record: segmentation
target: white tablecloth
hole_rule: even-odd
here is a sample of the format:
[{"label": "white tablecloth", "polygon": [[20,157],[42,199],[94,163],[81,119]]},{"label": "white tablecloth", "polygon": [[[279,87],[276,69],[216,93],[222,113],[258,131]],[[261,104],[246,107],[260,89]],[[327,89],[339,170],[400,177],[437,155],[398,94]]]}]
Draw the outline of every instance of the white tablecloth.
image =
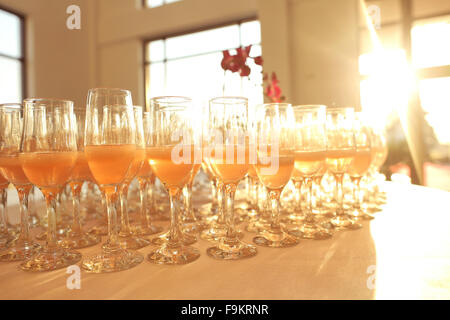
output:
[{"label": "white tablecloth", "polygon": [[[378,213],[375,220],[364,222],[364,227],[356,231],[337,232],[332,239],[321,241],[303,240],[297,247],[278,249],[259,247],[257,256],[243,261],[218,261],[208,257],[205,251],[211,244],[201,239],[195,246],[201,250],[202,255],[196,262],[182,266],[171,266],[153,265],[146,260],[135,268],[123,272],[107,274],[95,274],[81,273],[81,289],[68,290],[66,283],[68,276],[65,269],[44,273],[28,273],[18,270],[18,263],[0,263],[0,299],[7,299],[395,299],[399,298],[416,299],[450,299],[450,193],[422,187],[387,183],[388,202],[383,211]],[[100,250],[99,246],[78,250],[83,254],[90,254]],[[152,248],[147,247],[138,251],[147,254]],[[251,241],[252,234],[246,233],[244,240]]]}]

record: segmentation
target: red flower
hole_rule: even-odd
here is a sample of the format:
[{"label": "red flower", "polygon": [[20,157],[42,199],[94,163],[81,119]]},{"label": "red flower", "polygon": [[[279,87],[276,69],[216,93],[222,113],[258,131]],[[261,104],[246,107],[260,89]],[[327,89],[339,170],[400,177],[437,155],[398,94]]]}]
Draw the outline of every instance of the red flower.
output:
[{"label": "red flower", "polygon": [[254,60],[255,64],[262,66],[263,64],[263,60],[262,56],[257,56],[259,57],[255,57]]},{"label": "red flower", "polygon": [[236,49],[236,54],[231,56],[228,50],[223,51],[223,58],[221,64],[222,68],[226,71],[229,70],[234,73],[239,71],[240,76],[243,77],[249,76],[251,71],[246,62],[249,57],[250,52],[251,48],[251,45],[243,48],[241,47]]},{"label": "red flower", "polygon": [[[273,71],[270,82],[267,86],[265,90],[265,92],[266,96],[270,98],[272,102],[277,103],[282,102],[285,98],[285,97],[281,95],[282,91],[278,84],[279,84],[275,71],[274,73]],[[266,74],[265,79],[267,79],[268,78]]]}]

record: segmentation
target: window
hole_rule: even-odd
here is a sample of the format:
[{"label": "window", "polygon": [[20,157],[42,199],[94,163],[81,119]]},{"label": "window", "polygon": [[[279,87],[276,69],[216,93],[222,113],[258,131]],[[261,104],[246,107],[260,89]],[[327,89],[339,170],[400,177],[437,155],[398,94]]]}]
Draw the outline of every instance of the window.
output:
[{"label": "window", "polygon": [[23,17],[5,10],[0,9],[0,93],[0,103],[21,102],[24,96],[24,69],[23,24]]},{"label": "window", "polygon": [[262,82],[262,68],[251,61],[249,65],[251,69],[250,77],[242,78],[237,74],[226,72],[221,68],[222,50],[234,49],[243,46],[252,45],[250,56],[261,56],[261,41],[259,21],[252,20],[204,31],[150,41],[145,44],[145,56],[146,94],[147,100],[152,97],[164,95],[183,95],[188,96],[198,101],[204,102],[215,96],[230,95],[242,95],[249,98],[249,103],[262,103],[263,99]]},{"label": "window", "polygon": [[175,2],[182,1],[180,0],[144,0],[144,7],[153,8],[158,7],[163,5],[168,4]]}]

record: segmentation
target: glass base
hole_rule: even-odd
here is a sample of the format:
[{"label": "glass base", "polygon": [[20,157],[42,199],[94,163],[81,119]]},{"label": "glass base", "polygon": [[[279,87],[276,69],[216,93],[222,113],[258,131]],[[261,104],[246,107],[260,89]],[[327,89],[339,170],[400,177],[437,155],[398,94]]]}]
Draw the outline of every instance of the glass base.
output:
[{"label": "glass base", "polygon": [[252,257],[257,254],[257,250],[255,246],[239,241],[241,240],[235,239],[230,240],[222,239],[218,246],[208,248],[207,253],[210,257],[221,260],[239,260]]},{"label": "glass base", "polygon": [[301,238],[306,239],[319,240],[323,240],[330,239],[333,235],[333,233],[328,229],[323,227],[319,224],[308,223],[301,226],[298,228],[301,233]]},{"label": "glass base", "polygon": [[118,239],[119,245],[120,243],[121,248],[125,249],[136,250],[147,246],[151,244],[151,241],[147,239],[137,236],[133,235],[121,236],[119,235]]},{"label": "glass base", "polygon": [[[186,246],[193,244],[197,241],[197,237],[193,235],[189,235],[185,233],[181,232],[180,239],[181,239],[181,243]],[[167,232],[162,234],[152,239],[151,242],[152,244],[160,246],[168,242],[169,231]]]},{"label": "glass base", "polygon": [[108,235],[108,225],[106,224],[102,224],[94,226],[93,227],[89,229],[88,233],[91,234],[93,234],[99,236],[104,236]]},{"label": "glass base", "polygon": [[339,215],[331,219],[331,224],[338,230],[354,230],[362,228],[362,225],[354,220],[354,219],[346,215]]},{"label": "glass base", "polygon": [[75,249],[79,249],[93,246],[101,242],[101,236],[96,235],[94,234],[90,234],[82,232],[78,233],[69,231],[66,235],[66,237],[62,239],[58,242],[59,245],[64,248]]},{"label": "glass base", "polygon": [[171,247],[164,243],[161,247],[154,249],[148,254],[147,259],[149,261],[156,264],[173,265],[180,265],[189,263],[197,260],[200,256],[199,250],[193,247],[183,245],[174,247]]},{"label": "glass base", "polygon": [[31,258],[30,257],[39,251],[41,247],[38,243],[31,241],[16,240],[9,243],[6,248],[0,251],[0,262],[7,262],[20,261]]},{"label": "glass base", "polygon": [[247,225],[245,229],[247,231],[251,233],[259,233],[270,227],[270,224],[266,221],[262,220],[251,220]]},{"label": "glass base", "polygon": [[105,273],[121,271],[129,269],[134,267],[140,264],[144,259],[143,255],[138,252],[124,249],[118,249],[111,251],[105,250],[100,254],[93,256],[84,258],[81,263],[81,269],[87,272],[92,273]]},{"label": "glass base", "polygon": [[295,224],[302,224],[305,218],[306,217],[302,214],[291,214],[281,218],[281,221],[286,223]]},{"label": "glass base", "polygon": [[151,226],[144,226],[146,227],[139,226],[135,227],[133,232],[137,235],[142,236],[154,235],[155,234],[160,233],[163,229],[162,227],[153,225],[149,225]]},{"label": "glass base", "polygon": [[[210,227],[211,228],[205,230],[200,234],[200,238],[207,241],[214,242],[218,242],[226,236],[226,226],[224,225],[220,225],[214,224],[214,225]],[[239,231],[236,231],[237,237],[238,239],[242,239],[244,236],[243,232]]]},{"label": "glass base", "polygon": [[20,264],[20,268],[25,271],[41,272],[42,271],[50,271],[70,266],[75,264],[81,260],[81,254],[75,251],[69,251],[65,249],[59,248],[50,249],[45,247],[42,251],[35,254]]},{"label": "glass base", "polygon": [[[58,239],[62,239],[62,238],[66,237],[67,234],[69,230],[69,228],[58,228],[56,231],[56,235]],[[42,241],[46,240],[47,236],[47,231],[42,231],[44,232],[39,233],[35,238]]]},{"label": "glass base", "polygon": [[253,242],[258,245],[267,247],[278,248],[289,247],[297,245],[299,242],[299,238],[292,235],[286,232],[281,228],[275,228],[269,227],[268,229],[260,232],[257,236],[253,238]]}]

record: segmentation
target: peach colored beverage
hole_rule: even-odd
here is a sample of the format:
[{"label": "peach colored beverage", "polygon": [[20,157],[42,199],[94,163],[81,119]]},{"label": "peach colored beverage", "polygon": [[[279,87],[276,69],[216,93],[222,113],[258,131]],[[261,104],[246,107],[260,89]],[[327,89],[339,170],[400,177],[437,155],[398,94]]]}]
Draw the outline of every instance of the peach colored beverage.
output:
[{"label": "peach colored beverage", "polygon": [[131,164],[126,176],[125,181],[129,183],[130,182],[134,179],[142,167],[146,159],[146,150],[144,149],[136,149],[134,158]]},{"label": "peach colored beverage", "polygon": [[153,175],[152,169],[151,168],[147,160],[147,152],[146,150],[145,160],[142,165],[142,166],[139,171],[137,175],[139,177],[148,177],[152,175]]},{"label": "peach colored beverage", "polygon": [[250,165],[248,171],[248,173],[249,177],[253,179],[257,179],[258,178],[256,170],[254,165]]},{"label": "peach colored beverage", "polygon": [[[249,151],[248,147],[246,148],[235,145],[233,146],[224,146],[221,158],[215,159],[215,149],[211,153],[211,157],[209,161],[213,170],[221,181],[226,184],[231,183],[237,183],[247,175],[250,166],[249,161]],[[233,153],[232,158],[227,161],[227,149],[232,149]]]},{"label": "peach colored beverage", "polygon": [[6,188],[9,182],[2,176],[1,171],[0,173],[0,189]]},{"label": "peach colored beverage", "polygon": [[214,178],[214,176],[212,172],[211,173],[211,168],[209,166],[206,161],[206,159],[203,159],[203,161],[201,165],[202,168],[207,175],[210,180],[213,180]]},{"label": "peach colored beverage", "polygon": [[312,176],[318,172],[324,167],[325,167],[326,153],[325,151],[295,151],[295,173],[297,176],[308,177]]},{"label": "peach colored beverage", "polygon": [[349,175],[353,177],[359,177],[363,175],[369,168],[371,163],[372,158],[371,155],[371,150],[369,149],[359,149],[361,150],[357,150],[348,170]]},{"label": "peach colored beverage", "polygon": [[91,145],[85,147],[85,155],[91,172],[94,178],[99,185],[115,185],[119,184],[124,180],[130,166],[135,156],[136,146],[133,144],[122,144],[118,145]]},{"label": "peach colored beverage", "polygon": [[6,178],[10,182],[15,185],[26,185],[30,183],[23,170],[18,155],[11,156],[0,156],[0,186],[8,181],[3,182],[2,179]]},{"label": "peach colored beverage", "polygon": [[374,147],[371,152],[372,162],[371,164],[377,168],[377,169],[381,167],[384,163],[386,160],[388,153],[388,148],[386,147]]},{"label": "peach colored beverage", "polygon": [[199,171],[201,166],[201,164],[194,164],[193,167],[192,171],[189,178],[188,183],[189,184],[193,183],[195,177]]},{"label": "peach colored beverage", "polygon": [[70,178],[74,166],[77,159],[77,152],[63,151],[65,152],[41,152],[23,153],[18,156],[24,172],[29,181],[40,188],[51,188],[64,186]]},{"label": "peach colored beverage", "polygon": [[193,161],[190,161],[190,163],[181,163],[177,164],[172,161],[172,152],[173,146],[167,147],[153,147],[147,148],[147,158],[149,162],[150,166],[155,174],[168,189],[175,188],[182,188],[188,181],[193,168]]},{"label": "peach colored beverage", "polygon": [[326,163],[329,170],[334,174],[345,174],[348,169],[355,155],[355,149],[344,149],[342,150],[328,150],[327,153]]},{"label": "peach colored beverage", "polygon": [[278,170],[272,174],[265,173],[263,169],[267,170],[271,168],[271,164],[261,164],[258,160],[258,163],[254,165],[258,176],[260,180],[266,188],[273,190],[282,190],[289,181],[291,177],[294,166],[294,155],[280,155],[278,159]]},{"label": "peach colored beverage", "polygon": [[72,171],[72,173],[71,180],[80,182],[83,181],[91,180],[92,178],[91,172],[88,165],[84,151],[78,151],[77,154],[77,159],[74,167]]}]

